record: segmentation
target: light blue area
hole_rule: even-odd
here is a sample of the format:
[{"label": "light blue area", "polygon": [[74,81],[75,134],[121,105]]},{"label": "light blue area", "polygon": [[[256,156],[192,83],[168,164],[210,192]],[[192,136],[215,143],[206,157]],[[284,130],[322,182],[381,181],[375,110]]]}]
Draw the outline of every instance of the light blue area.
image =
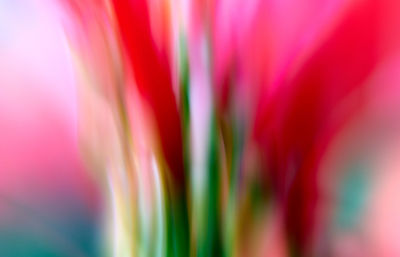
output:
[{"label": "light blue area", "polygon": [[41,204],[30,202],[21,203],[5,196],[0,196],[0,209],[7,212],[10,217],[7,219],[0,219],[0,257],[45,257],[49,256],[56,257],[95,257],[100,256],[99,240],[101,234],[99,217],[96,217],[96,212],[84,205],[76,195],[71,194],[66,197],[60,196],[57,202],[51,201]]},{"label": "light blue area", "polygon": [[338,189],[338,204],[337,208],[336,221],[339,228],[344,229],[354,229],[357,225],[362,217],[368,197],[369,190],[370,186],[369,179],[369,173],[364,163],[354,163],[346,173],[343,178]]}]

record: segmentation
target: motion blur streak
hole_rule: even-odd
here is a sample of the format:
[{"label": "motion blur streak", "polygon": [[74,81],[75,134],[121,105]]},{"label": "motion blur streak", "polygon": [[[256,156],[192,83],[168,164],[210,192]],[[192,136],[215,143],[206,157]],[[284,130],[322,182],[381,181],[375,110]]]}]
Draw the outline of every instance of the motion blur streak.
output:
[{"label": "motion blur streak", "polygon": [[400,206],[397,202],[400,184],[400,1],[393,0],[0,0],[0,185],[0,256],[99,256],[134,257],[284,256],[400,256]]}]

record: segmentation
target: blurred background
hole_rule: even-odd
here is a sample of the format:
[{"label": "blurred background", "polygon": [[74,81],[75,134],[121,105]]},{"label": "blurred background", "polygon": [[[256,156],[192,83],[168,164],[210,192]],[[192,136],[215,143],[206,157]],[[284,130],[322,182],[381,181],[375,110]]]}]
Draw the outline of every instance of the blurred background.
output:
[{"label": "blurred background", "polygon": [[396,0],[0,0],[0,257],[45,256],[171,256],[175,257],[198,256],[350,256],[400,256],[400,125],[400,2]]}]

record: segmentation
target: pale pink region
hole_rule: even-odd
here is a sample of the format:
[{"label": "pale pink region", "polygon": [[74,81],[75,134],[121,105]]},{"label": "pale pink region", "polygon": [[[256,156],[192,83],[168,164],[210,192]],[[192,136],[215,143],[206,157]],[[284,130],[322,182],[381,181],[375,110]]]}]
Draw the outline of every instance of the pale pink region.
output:
[{"label": "pale pink region", "polygon": [[356,234],[355,235],[349,234],[340,234],[336,236],[336,238],[333,243],[333,247],[332,256],[339,257],[359,257],[370,256],[368,247],[362,246],[366,243],[359,239],[361,238]]},{"label": "pale pink region", "polygon": [[[12,12],[15,17],[8,16],[10,33],[3,35],[6,39],[4,47],[0,47],[0,85],[0,198],[9,198],[24,203],[52,200],[56,199],[58,195],[68,194],[73,191],[89,201],[93,200],[93,186],[83,171],[82,165],[78,155],[77,136],[77,102],[72,63],[60,22],[56,16],[52,16],[46,5],[38,5],[32,0],[26,5],[21,4]],[[30,15],[21,15],[23,13]]]},{"label": "pale pink region", "polygon": [[[365,230],[365,236],[368,242],[369,256],[400,256],[400,206],[398,197],[400,193],[400,138],[398,134],[397,137],[392,139],[392,144],[388,146],[385,150],[380,153],[381,157],[373,167],[376,174],[374,180],[374,184],[369,205],[368,214],[364,222]],[[363,244],[359,247],[365,247]]]},{"label": "pale pink region", "polygon": [[[240,0],[222,0],[216,2],[214,31],[212,41],[213,46],[214,72],[215,72],[214,77],[217,87],[220,87],[223,81],[223,76],[230,72],[231,66],[235,57],[234,54],[236,50],[236,43],[234,40],[234,32],[236,28],[235,23],[236,18],[237,18]],[[248,21],[252,13],[241,9],[241,18],[242,22]],[[255,4],[257,0],[249,0],[248,5]],[[220,88],[216,90],[221,90]]]},{"label": "pale pink region", "polygon": [[[376,155],[376,160],[371,166],[373,177],[373,182],[365,218],[363,224],[363,233],[369,249],[368,254],[363,256],[400,256],[400,206],[398,196],[400,193],[400,138],[399,130],[400,126],[399,120],[400,114],[400,80],[398,75],[400,71],[400,55],[395,55],[390,57],[380,65],[374,75],[370,79],[366,94],[369,100],[368,105],[368,112],[372,121],[368,126],[373,128],[373,135],[371,135],[370,140],[379,142],[378,146],[374,148]],[[361,244],[359,248],[365,248],[365,244]]]},{"label": "pale pink region", "polygon": [[131,134],[133,139],[132,148],[133,159],[135,163],[135,173],[138,180],[136,185],[140,190],[140,199],[144,212],[147,214],[153,213],[155,204],[155,186],[151,163],[155,150],[158,147],[154,132],[155,130],[155,121],[151,119],[150,111],[149,107],[142,101],[135,87],[131,87],[127,94],[126,100],[130,124]]},{"label": "pale pink region", "polygon": [[[287,241],[285,235],[284,226],[282,220],[282,215],[279,211],[275,210],[268,216],[267,221],[260,231],[259,238],[259,248],[254,252],[254,256],[265,257],[284,257],[289,256],[288,249]],[[245,256],[246,254],[242,255]]]},{"label": "pale pink region", "polygon": [[[359,218],[360,225],[349,231],[336,231],[331,239],[332,256],[398,256],[400,252],[400,229],[400,208],[396,197],[400,192],[400,164],[399,166],[400,148],[399,120],[400,114],[400,80],[397,75],[400,70],[400,57],[395,55],[387,58],[380,63],[367,81],[362,91],[364,99],[364,107],[353,121],[346,126],[346,130],[337,135],[329,150],[326,154],[319,174],[320,178],[319,184],[322,202],[319,213],[321,225],[321,230],[317,232],[322,239],[324,225],[334,222],[337,205],[335,196],[338,192],[340,178],[346,171],[343,167],[348,162],[360,156],[364,157],[368,168],[367,172],[372,176],[367,196],[366,207]],[[354,101],[350,98],[344,102]]]}]

